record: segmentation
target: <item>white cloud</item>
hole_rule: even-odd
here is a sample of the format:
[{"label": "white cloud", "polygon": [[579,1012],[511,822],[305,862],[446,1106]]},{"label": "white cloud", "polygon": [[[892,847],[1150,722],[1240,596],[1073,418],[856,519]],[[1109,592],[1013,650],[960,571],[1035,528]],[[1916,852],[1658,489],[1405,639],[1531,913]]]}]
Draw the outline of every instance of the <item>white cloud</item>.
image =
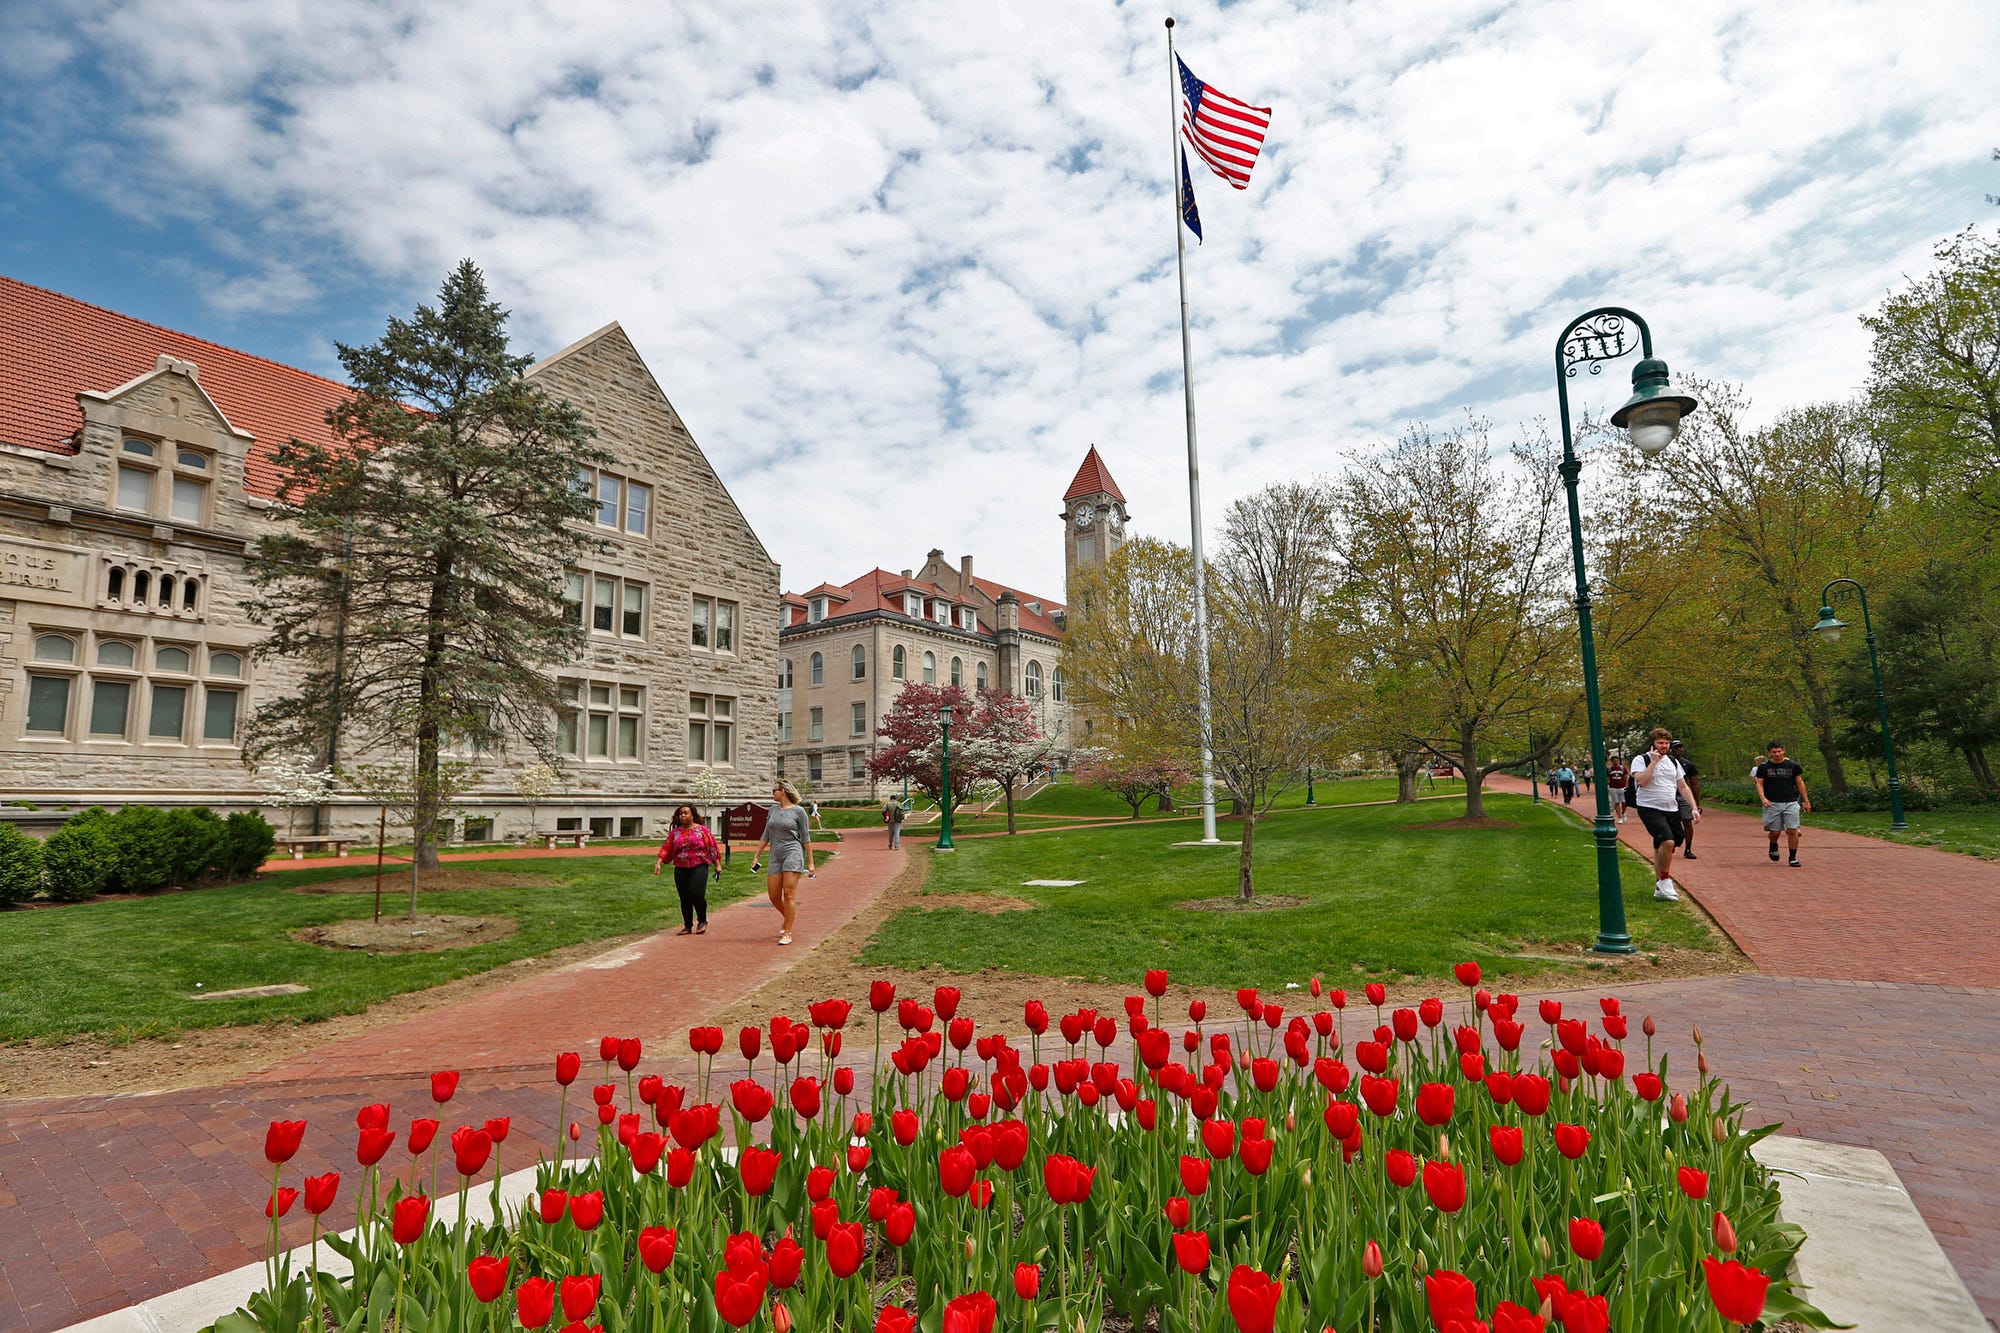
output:
[{"label": "white cloud", "polygon": [[[1184,536],[1186,505],[1169,188],[1166,49],[1158,15],[1102,5],[678,4],[667,12],[620,4],[387,0],[368,6],[209,0],[110,2],[22,30],[9,115],[33,125],[48,159],[88,163],[71,183],[178,212],[231,236],[238,272],[185,271],[219,309],[244,314],[319,300],[316,265],[374,276],[397,314],[465,254],[480,261],[527,345],[546,352],[615,317],[626,325],[797,586],[915,563],[929,546],[973,550],[983,572],[1059,593],[1058,497],[1087,444],[1100,445],[1143,527]],[[1191,3],[1176,36],[1199,75],[1276,111],[1270,148],[1246,194],[1203,175],[1196,186],[1210,241],[1190,254],[1207,513],[1269,479],[1333,468],[1342,454],[1469,405],[1500,424],[1552,413],[1550,344],[1567,317],[1603,300],[1639,307],[1676,368],[1748,380],[1763,410],[1857,388],[1868,350],[1854,317],[1985,206],[2000,12],[1975,0],[1919,6],[1856,0],[1798,11],[1740,0],[1700,0],[1651,25],[1620,9],[1527,3],[1339,6]]]}]

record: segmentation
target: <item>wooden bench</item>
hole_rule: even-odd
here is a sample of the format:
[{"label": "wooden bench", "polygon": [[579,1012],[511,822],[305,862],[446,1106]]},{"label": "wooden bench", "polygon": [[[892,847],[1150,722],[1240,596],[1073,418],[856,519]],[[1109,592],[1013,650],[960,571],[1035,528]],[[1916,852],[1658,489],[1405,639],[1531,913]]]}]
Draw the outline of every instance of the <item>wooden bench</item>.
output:
[{"label": "wooden bench", "polygon": [[282,840],[295,860],[303,860],[307,850],[332,846],[339,857],[349,857],[349,848],[355,840],[350,838],[321,835],[290,837]]},{"label": "wooden bench", "polygon": [[590,835],[584,832],[566,831],[540,834],[546,850],[555,850],[559,844],[565,844],[580,850],[586,848]]}]

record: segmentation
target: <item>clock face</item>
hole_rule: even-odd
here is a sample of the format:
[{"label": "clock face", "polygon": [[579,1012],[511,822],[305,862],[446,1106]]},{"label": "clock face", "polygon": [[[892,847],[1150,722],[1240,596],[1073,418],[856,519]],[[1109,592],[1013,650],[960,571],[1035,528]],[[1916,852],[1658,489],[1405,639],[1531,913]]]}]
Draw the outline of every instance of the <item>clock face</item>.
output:
[{"label": "clock face", "polygon": [[1112,535],[1122,535],[1125,525],[1122,517],[1114,511],[1109,517],[1108,528]]},{"label": "clock face", "polygon": [[1086,506],[1078,509],[1074,516],[1074,525],[1078,531],[1087,531],[1092,525],[1095,518],[1094,510]]}]

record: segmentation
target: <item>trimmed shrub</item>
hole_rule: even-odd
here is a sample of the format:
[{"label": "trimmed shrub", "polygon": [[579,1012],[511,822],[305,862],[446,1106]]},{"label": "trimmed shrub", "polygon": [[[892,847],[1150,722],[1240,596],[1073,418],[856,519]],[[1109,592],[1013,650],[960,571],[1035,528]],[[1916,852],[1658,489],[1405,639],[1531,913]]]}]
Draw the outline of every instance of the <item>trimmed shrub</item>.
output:
[{"label": "trimmed shrub", "polygon": [[223,821],[206,807],[168,811],[164,829],[167,841],[164,854],[168,865],[170,885],[192,887],[213,867],[220,853],[223,839]]},{"label": "trimmed shrub", "polygon": [[127,806],[107,817],[106,828],[112,850],[114,891],[132,893],[152,892],[167,887],[172,878],[171,850],[173,841],[172,818],[168,812],[151,807]]},{"label": "trimmed shrub", "polygon": [[80,902],[91,898],[113,886],[116,869],[116,851],[109,826],[113,817],[103,807],[91,807],[73,817],[48,838],[41,851],[47,897],[59,902]]},{"label": "trimmed shrub", "polygon": [[224,822],[213,864],[221,877],[228,880],[245,878],[253,873],[269,858],[275,847],[275,833],[271,825],[258,812],[241,812],[230,815]]},{"label": "trimmed shrub", "polygon": [[9,824],[0,824],[0,906],[24,902],[40,891],[42,878],[42,846],[38,841],[24,834]]}]

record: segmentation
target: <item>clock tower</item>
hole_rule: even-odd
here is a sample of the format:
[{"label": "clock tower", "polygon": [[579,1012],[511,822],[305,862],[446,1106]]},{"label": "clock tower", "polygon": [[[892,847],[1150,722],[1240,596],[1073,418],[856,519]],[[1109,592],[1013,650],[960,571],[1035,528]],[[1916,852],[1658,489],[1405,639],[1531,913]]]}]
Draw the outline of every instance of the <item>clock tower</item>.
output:
[{"label": "clock tower", "polygon": [[1093,444],[1064,495],[1062,513],[1065,535],[1065,599],[1074,605],[1076,577],[1080,571],[1102,565],[1125,539],[1128,515],[1124,496]]}]

